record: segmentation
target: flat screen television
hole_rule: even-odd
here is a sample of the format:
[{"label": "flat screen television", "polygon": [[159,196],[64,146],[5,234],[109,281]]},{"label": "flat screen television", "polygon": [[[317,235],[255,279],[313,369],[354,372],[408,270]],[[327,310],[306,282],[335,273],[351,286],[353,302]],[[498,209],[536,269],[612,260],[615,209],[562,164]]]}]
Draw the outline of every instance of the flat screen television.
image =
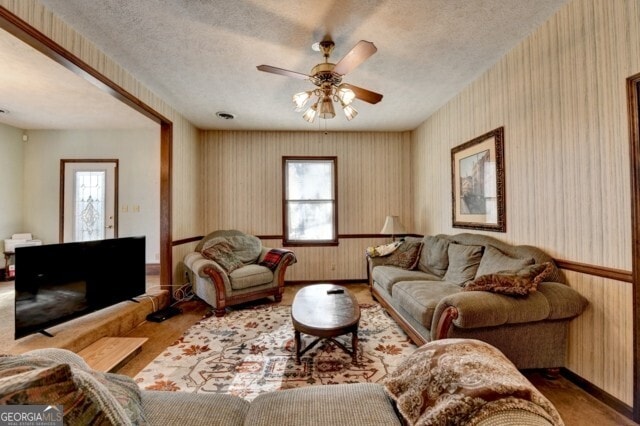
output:
[{"label": "flat screen television", "polygon": [[146,286],[146,271],[145,236],[92,241],[42,245],[38,246],[17,247],[15,253],[15,339],[40,332],[48,336],[47,328],[144,294]]}]

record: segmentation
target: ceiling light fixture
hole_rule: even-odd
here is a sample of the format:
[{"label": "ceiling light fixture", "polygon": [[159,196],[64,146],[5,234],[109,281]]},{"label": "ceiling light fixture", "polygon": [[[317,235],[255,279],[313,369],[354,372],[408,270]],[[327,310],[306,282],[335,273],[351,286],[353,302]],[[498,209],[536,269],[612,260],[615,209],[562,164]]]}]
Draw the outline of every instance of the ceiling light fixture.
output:
[{"label": "ceiling light fixture", "polygon": [[[343,85],[336,86],[328,82],[324,82],[320,88],[310,91],[299,92],[293,95],[292,100],[295,106],[295,111],[303,111],[306,105],[315,97],[315,102],[311,102],[311,106],[307,109],[303,115],[304,119],[312,123],[315,118],[316,113],[323,119],[330,119],[335,117],[335,110],[333,102],[338,102],[341,106],[346,117],[350,121],[359,113],[351,104],[356,97],[355,93],[349,88]],[[308,118],[311,117],[311,122]]]},{"label": "ceiling light fixture", "polygon": [[296,111],[304,111],[303,118],[310,123],[314,122],[317,116],[323,119],[332,119],[336,115],[333,103],[338,103],[346,117],[349,121],[357,116],[358,112],[351,104],[356,98],[372,104],[378,103],[384,97],[378,93],[342,82],[342,77],[377,51],[373,43],[362,40],[336,64],[329,63],[329,57],[334,47],[333,41],[326,39],[311,47],[317,51],[321,51],[325,59],[324,63],[317,64],[308,75],[267,65],[261,65],[256,68],[262,71],[310,81],[318,88],[311,90],[295,93],[292,98]]}]

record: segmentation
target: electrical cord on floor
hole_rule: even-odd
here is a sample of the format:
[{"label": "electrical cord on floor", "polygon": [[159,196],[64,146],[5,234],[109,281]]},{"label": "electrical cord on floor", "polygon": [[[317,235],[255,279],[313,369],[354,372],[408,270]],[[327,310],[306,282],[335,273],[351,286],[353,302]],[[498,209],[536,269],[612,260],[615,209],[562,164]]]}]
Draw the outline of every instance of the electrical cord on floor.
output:
[{"label": "electrical cord on floor", "polygon": [[171,306],[175,305],[182,302],[188,301],[194,298],[195,294],[193,292],[191,283],[187,282],[174,291],[174,295],[175,301]]}]

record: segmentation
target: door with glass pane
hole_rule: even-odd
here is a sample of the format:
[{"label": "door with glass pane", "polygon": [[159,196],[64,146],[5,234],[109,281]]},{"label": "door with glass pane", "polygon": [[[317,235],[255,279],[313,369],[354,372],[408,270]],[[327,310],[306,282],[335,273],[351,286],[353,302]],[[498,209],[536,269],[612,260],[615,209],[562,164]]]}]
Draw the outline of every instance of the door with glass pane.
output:
[{"label": "door with glass pane", "polygon": [[62,171],[61,175],[62,203],[61,238],[62,242],[88,241],[113,238],[117,237],[117,211],[116,207],[117,193],[117,182],[118,160],[61,160]]}]

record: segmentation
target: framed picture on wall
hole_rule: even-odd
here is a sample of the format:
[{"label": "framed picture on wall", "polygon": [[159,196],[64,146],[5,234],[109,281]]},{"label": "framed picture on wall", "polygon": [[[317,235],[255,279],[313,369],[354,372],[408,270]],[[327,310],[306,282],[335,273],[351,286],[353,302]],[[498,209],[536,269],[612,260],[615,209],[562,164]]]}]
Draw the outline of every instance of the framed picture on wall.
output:
[{"label": "framed picture on wall", "polygon": [[452,183],[452,211],[453,227],[501,232],[506,232],[505,189],[504,154],[504,128],[500,127],[451,149]]}]

